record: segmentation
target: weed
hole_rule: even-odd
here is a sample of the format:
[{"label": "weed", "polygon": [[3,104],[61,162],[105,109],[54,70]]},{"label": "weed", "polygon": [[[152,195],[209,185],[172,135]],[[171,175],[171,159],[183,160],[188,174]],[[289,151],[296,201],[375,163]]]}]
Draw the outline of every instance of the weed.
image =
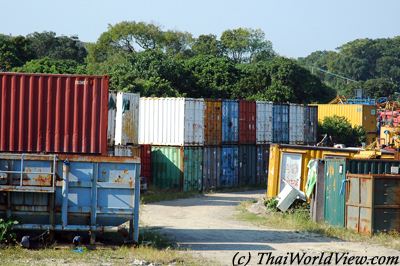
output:
[{"label": "weed", "polygon": [[12,230],[14,225],[17,224],[18,224],[18,222],[11,219],[7,220],[0,218],[0,244],[10,244],[15,243],[16,239],[16,235]]}]

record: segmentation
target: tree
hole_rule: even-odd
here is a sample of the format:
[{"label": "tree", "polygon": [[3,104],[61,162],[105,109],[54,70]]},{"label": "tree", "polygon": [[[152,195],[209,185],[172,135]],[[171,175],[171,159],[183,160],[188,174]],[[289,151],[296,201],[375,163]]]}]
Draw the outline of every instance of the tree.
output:
[{"label": "tree", "polygon": [[208,55],[220,57],[223,53],[223,48],[222,50],[221,42],[217,39],[216,35],[208,34],[210,35],[201,35],[196,39],[195,39],[193,44],[192,46],[192,50],[195,55]]},{"label": "tree", "polygon": [[32,50],[31,50],[29,46],[29,42],[26,38],[22,36],[18,36],[14,37],[0,34],[0,71],[8,71],[15,67],[22,66],[25,62],[34,58],[34,54]]},{"label": "tree", "polygon": [[35,73],[40,73],[61,74],[85,74],[85,69],[84,65],[79,65],[76,61],[68,59],[56,59],[45,57],[40,59],[36,59],[29,61],[22,66],[12,69],[16,72]]},{"label": "tree", "polygon": [[249,62],[256,60],[263,60],[272,58],[275,54],[272,48],[272,43],[265,39],[265,34],[263,31],[244,28],[236,28],[238,29],[228,30],[224,31],[221,36],[221,42],[223,46],[225,53],[233,60],[238,63]]},{"label": "tree", "polygon": [[319,132],[321,136],[326,134],[332,138],[334,144],[344,144],[347,146],[360,146],[361,142],[365,142],[366,138],[366,134],[365,130],[361,127],[353,127],[347,119],[346,117],[336,116],[329,117],[325,117],[323,121],[319,126]]},{"label": "tree", "polygon": [[29,42],[29,47],[35,54],[34,58],[38,59],[42,58],[47,57],[55,59],[65,59],[74,60],[79,63],[83,63],[87,53],[86,49],[82,43],[77,36],[73,36],[69,37],[65,36],[56,36],[55,32],[37,32],[30,34],[26,37]]}]

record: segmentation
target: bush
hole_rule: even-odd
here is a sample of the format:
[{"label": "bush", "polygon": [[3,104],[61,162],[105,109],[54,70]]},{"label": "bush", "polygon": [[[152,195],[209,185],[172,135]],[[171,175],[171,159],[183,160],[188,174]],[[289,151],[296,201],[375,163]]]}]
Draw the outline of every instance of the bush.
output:
[{"label": "bush", "polygon": [[13,226],[16,224],[18,224],[18,222],[10,219],[11,220],[5,220],[0,218],[0,244],[10,244],[15,242],[16,240],[16,235],[12,230]]}]

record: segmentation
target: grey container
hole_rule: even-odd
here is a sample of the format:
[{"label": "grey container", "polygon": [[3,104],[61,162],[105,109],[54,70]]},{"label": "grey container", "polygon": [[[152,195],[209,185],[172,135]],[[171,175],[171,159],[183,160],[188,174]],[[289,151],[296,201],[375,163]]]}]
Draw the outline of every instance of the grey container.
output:
[{"label": "grey container", "polygon": [[243,186],[252,185],[256,185],[257,167],[257,150],[256,145],[240,145],[239,148],[239,185]]},{"label": "grey container", "polygon": [[205,191],[215,190],[217,188],[219,181],[219,177],[221,170],[220,164],[221,160],[221,148],[219,147],[204,147],[203,156],[203,179],[202,186],[203,184],[202,190]]}]

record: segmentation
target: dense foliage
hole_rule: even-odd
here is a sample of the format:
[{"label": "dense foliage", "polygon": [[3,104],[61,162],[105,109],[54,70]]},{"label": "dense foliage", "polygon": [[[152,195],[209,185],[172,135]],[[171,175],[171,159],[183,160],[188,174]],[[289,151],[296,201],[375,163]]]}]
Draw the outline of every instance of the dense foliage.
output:
[{"label": "dense foliage", "polygon": [[366,141],[366,132],[361,126],[353,127],[346,117],[336,116],[329,117],[325,117],[323,121],[319,126],[319,135],[323,135],[327,134],[334,142],[330,144],[344,144],[347,146],[352,146],[352,147],[361,145],[361,143]]},{"label": "dense foliage", "polygon": [[[349,97],[354,97],[354,89],[360,88],[364,89],[364,97],[387,97],[400,90],[400,36],[384,39],[358,39],[347,43],[338,48],[337,51],[317,51],[304,58],[299,59],[300,64],[307,68],[312,70],[323,81],[330,86],[334,88],[342,94]],[[328,74],[322,71],[328,71],[332,73],[346,77],[355,81],[348,81],[344,79],[338,78],[332,74]]]},{"label": "dense foliage", "polygon": [[279,56],[273,51],[271,42],[265,38],[265,33],[257,29],[240,28],[225,30],[219,39],[216,35],[201,35],[196,38],[187,32],[164,30],[158,25],[141,22],[131,22],[125,21],[111,26],[102,34],[95,43],[83,43],[75,36],[58,36],[53,32],[33,33],[26,36],[12,36],[0,35],[0,71],[10,71],[44,73],[106,74],[110,76],[110,89],[120,91],[140,92],[144,96],[179,96],[217,98],[242,98],[285,102],[289,101],[302,103],[315,102],[326,102],[336,95],[335,91],[323,83],[307,69],[299,65],[297,61]]}]

